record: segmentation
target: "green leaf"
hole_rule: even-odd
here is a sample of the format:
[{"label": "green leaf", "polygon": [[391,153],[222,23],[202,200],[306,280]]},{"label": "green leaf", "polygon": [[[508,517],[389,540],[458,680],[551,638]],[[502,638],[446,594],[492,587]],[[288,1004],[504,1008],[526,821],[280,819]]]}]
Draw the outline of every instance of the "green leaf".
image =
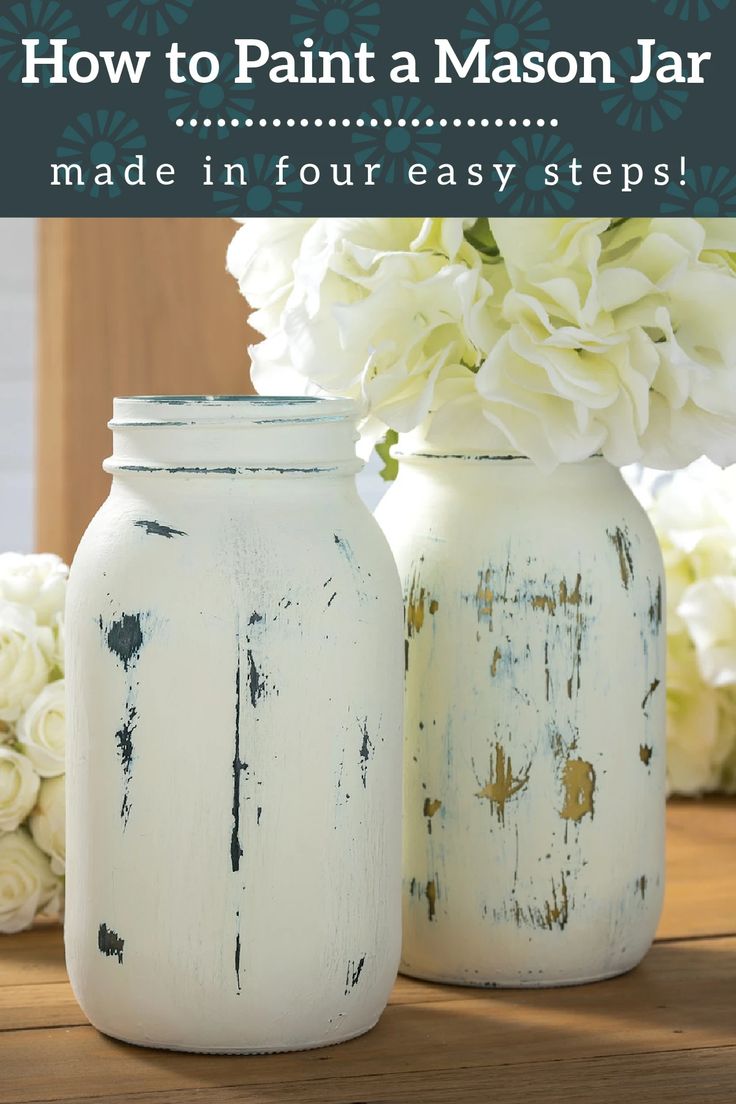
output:
[{"label": "green leaf", "polygon": [[381,477],[388,482],[395,480],[398,474],[399,465],[397,460],[390,455],[390,450],[394,445],[398,443],[398,432],[389,429],[384,439],[376,445],[376,451],[384,462],[384,466],[380,473]]}]

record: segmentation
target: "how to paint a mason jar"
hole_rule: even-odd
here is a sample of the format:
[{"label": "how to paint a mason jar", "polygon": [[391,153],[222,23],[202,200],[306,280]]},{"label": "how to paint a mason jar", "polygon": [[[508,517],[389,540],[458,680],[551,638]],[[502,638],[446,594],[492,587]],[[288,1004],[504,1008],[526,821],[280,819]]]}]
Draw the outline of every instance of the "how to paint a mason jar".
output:
[{"label": "how to paint a mason jar", "polygon": [[384,1009],[398,966],[400,943],[402,604],[399,578],[385,538],[356,493],[355,410],[349,401],[194,397],[115,400],[111,493],[81,542],[71,573],[66,624],[68,657],[67,880],[66,952],[74,993],[93,1024],[109,1035],[149,1047],[245,1053],[309,1048],[341,1042],[371,1029]]},{"label": "how to paint a mason jar", "polygon": [[544,475],[524,457],[431,455],[401,443],[399,477],[381,504],[377,515],[395,554],[404,583],[406,679],[402,971],[414,976],[465,985],[525,987],[584,983],[625,972],[641,961],[654,936],[662,902],[665,792],[663,570],[657,539],[646,515],[616,469],[597,457]]}]

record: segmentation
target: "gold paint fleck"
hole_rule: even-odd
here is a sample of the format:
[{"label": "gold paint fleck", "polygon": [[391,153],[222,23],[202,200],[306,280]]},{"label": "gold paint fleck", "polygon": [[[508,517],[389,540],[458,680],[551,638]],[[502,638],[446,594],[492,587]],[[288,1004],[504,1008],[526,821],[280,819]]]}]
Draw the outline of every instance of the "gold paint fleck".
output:
[{"label": "gold paint fleck", "polygon": [[582,600],[581,589],[581,576],[579,573],[576,578],[575,589],[569,593],[566,578],[561,581],[559,589],[559,602],[561,606],[580,606]]},{"label": "gold paint fleck", "polygon": [[633,561],[630,542],[627,531],[617,528],[614,533],[608,532],[608,535],[618,555],[621,579],[625,589],[628,589],[630,581],[634,573]]},{"label": "gold paint fleck", "polygon": [[565,789],[565,801],[560,816],[565,819],[579,821],[587,814],[594,815],[594,795],[596,775],[594,769],[590,763],[580,759],[570,759],[566,762],[563,772],[563,782]]},{"label": "gold paint fleck", "polygon": [[432,819],[442,806],[442,801],[437,799],[433,800],[426,798],[423,807],[423,814],[427,819],[427,828],[430,835],[432,834]]},{"label": "gold paint fleck", "polygon": [[429,880],[426,886],[426,891],[425,891],[428,903],[428,917],[430,922],[435,918],[437,893],[436,888],[436,884],[434,880]]},{"label": "gold paint fleck", "polygon": [[476,601],[478,609],[478,617],[479,621],[483,617],[488,617],[492,624],[494,596],[494,592],[489,585],[491,574],[489,568],[484,572],[479,572],[479,583],[476,595]]},{"label": "gold paint fleck", "polygon": [[494,653],[492,660],[491,669],[491,676],[495,677],[497,673],[499,663],[502,657],[502,653],[498,647],[496,647]]},{"label": "gold paint fleck", "polygon": [[640,745],[639,752],[639,757],[644,764],[648,766],[651,760],[653,753],[653,747],[646,745]]},{"label": "gold paint fleck", "polygon": [[556,608],[556,603],[553,597],[545,595],[539,595],[532,598],[532,608],[535,610],[547,611],[551,616],[555,614]]},{"label": "gold paint fleck", "polygon": [[511,759],[506,757],[504,749],[497,743],[495,749],[495,780],[493,761],[491,761],[491,780],[475,795],[479,798],[486,798],[493,806],[494,802],[499,823],[503,824],[505,816],[505,805],[510,799],[525,788],[529,780],[530,764],[519,776],[514,776]]},{"label": "gold paint fleck", "polygon": [[425,587],[421,586],[415,575],[412,581],[407,601],[406,615],[408,636],[413,637],[421,631],[425,621],[425,602],[428,602],[428,610],[431,615],[435,614],[439,607],[438,600],[430,599]]},{"label": "gold paint fleck", "polygon": [[551,930],[554,926],[558,926],[562,931],[566,926],[569,916],[569,903],[567,887],[564,874],[561,874],[561,880],[559,900],[557,890],[553,880],[552,885],[552,901],[545,901],[544,925]]}]

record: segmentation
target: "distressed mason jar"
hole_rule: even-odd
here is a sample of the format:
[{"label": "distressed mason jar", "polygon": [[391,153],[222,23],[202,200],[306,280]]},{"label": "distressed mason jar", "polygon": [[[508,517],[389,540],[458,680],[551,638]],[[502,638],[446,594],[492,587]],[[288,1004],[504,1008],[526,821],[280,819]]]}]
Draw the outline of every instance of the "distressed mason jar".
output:
[{"label": "distressed mason jar", "polygon": [[662,561],[654,530],[618,471],[601,459],[563,466],[549,476],[521,457],[422,454],[404,442],[399,448],[401,473],[377,511],[404,580],[406,682],[402,971],[442,982],[487,986],[548,986],[588,982],[625,972],[639,963],[653,939],[662,903],[665,782],[665,647]]},{"label": "distressed mason jar", "polygon": [[381,1015],[395,977],[400,947],[402,604],[396,569],[383,535],[356,493],[355,412],[351,403],[328,399],[196,398],[118,398],[114,408],[111,494],[81,541],[71,572],[67,616],[69,718],[66,952],[74,992],[93,1025],[110,1035],[145,1046],[242,1053],[310,1048],[339,1042],[369,1030]]}]

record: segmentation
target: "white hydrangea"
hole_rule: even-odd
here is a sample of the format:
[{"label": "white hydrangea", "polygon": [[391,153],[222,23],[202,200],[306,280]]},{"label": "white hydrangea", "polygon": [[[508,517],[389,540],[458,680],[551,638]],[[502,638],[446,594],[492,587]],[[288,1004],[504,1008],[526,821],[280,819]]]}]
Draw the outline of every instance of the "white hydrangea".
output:
[{"label": "white hydrangea", "polygon": [[248,220],[235,237],[227,265],[256,310],[250,321],[267,339],[252,349],[254,383],[261,393],[322,392],[359,398],[364,404],[366,434],[371,440],[389,428],[404,433],[420,427],[425,441],[439,448],[512,449],[531,456],[544,470],[599,452],[618,465],[642,461],[656,467],[678,467],[705,453],[721,464],[736,461],[736,230],[730,220],[654,219],[368,219]]},{"label": "white hydrangea", "polygon": [[668,670],[667,675],[668,733],[668,779],[672,792],[694,794],[718,790],[736,791],[736,467],[722,471],[707,461],[703,461],[649,488],[643,499],[650,512],[662,546],[667,579]]}]

